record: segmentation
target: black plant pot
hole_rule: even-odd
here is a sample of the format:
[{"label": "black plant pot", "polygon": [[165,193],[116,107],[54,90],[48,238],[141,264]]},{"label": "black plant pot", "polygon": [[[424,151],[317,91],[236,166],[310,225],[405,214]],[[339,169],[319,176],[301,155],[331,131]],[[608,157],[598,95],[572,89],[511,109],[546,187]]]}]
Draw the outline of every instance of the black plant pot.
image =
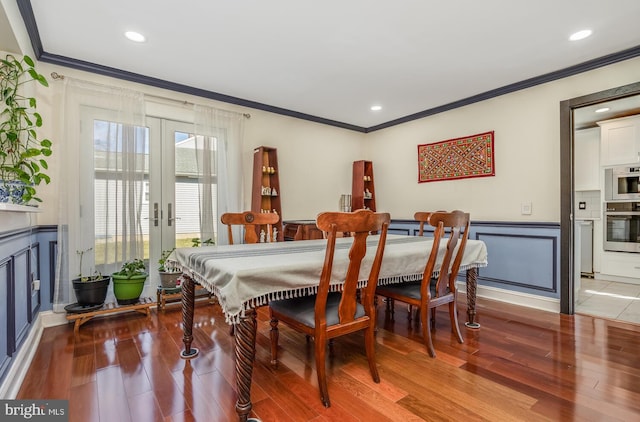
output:
[{"label": "black plant pot", "polygon": [[89,281],[83,281],[79,278],[72,280],[75,293],[78,304],[82,306],[91,306],[104,304],[106,297],[110,280],[110,276],[105,276],[100,279]]}]

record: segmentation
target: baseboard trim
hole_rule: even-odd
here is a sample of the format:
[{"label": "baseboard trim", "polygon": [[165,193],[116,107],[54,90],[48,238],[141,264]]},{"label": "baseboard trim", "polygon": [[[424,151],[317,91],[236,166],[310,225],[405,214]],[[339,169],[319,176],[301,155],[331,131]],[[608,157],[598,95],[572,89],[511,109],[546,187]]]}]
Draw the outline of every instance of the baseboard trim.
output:
[{"label": "baseboard trim", "polygon": [[[556,298],[550,298],[519,292],[480,285],[477,288],[476,294],[478,298],[482,298],[499,301],[515,305],[532,308],[555,313],[560,313],[560,300]],[[466,283],[462,282],[457,282],[458,293],[462,296],[466,296]]]},{"label": "baseboard trim", "polygon": [[40,316],[42,320],[42,324],[44,328],[50,327],[57,326],[69,323],[69,322],[66,318],[66,313],[55,312],[51,311],[45,311],[40,313]]}]

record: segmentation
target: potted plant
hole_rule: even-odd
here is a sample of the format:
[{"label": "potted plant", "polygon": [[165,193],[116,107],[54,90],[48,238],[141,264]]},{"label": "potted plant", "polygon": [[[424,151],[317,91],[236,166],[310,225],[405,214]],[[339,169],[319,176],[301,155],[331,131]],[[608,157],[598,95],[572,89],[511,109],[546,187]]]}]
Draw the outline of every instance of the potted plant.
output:
[{"label": "potted plant", "polygon": [[162,252],[160,259],[158,261],[159,265],[158,272],[160,276],[161,287],[168,289],[176,288],[178,280],[182,273],[178,270],[174,268],[169,267],[166,265],[166,260],[171,253],[172,253],[175,248],[171,250],[166,250]]},{"label": "potted plant", "polygon": [[72,279],[73,286],[78,305],[85,307],[101,306],[105,301],[110,280],[110,276],[103,276],[100,272],[96,271],[91,275],[82,275],[82,266],[84,254],[92,250],[91,248],[81,251],[76,251],[79,256],[79,273],[77,278]]},{"label": "potted plant", "polygon": [[114,294],[119,305],[125,305],[137,303],[144,287],[144,284],[148,276],[144,262],[140,259],[136,259],[123,263],[121,270],[112,274]]},{"label": "potted plant", "polygon": [[47,139],[38,140],[37,130],[42,126],[42,117],[36,110],[36,98],[25,96],[22,92],[22,87],[25,83],[36,81],[47,88],[48,83],[43,75],[36,72],[33,60],[28,56],[18,59],[9,53],[0,61],[0,202],[11,202],[19,204],[27,204],[30,200],[41,201],[36,195],[36,187],[43,182],[50,183],[50,177],[44,172],[49,168],[46,158],[52,154],[51,141]]}]

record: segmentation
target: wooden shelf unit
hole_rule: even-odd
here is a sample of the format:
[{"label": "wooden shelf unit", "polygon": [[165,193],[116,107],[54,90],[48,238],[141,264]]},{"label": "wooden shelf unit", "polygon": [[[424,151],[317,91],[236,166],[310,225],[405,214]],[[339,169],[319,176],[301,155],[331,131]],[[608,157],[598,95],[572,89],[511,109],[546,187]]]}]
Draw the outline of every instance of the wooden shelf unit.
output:
[{"label": "wooden shelf unit", "polygon": [[[277,159],[277,148],[263,146],[254,149],[253,170],[252,199],[251,209],[254,213],[269,212],[276,212],[280,217],[279,222],[273,227],[277,229],[277,241],[283,241],[283,231],[281,201],[281,193],[279,181],[279,169]],[[256,227],[258,235],[263,228],[267,232],[265,227]]]},{"label": "wooden shelf unit", "polygon": [[[352,194],[352,202],[351,207],[353,212],[358,209],[369,209],[375,212],[376,210],[376,197],[374,184],[373,165],[371,161],[360,160],[360,161],[353,161]],[[367,189],[370,195],[367,194]]]}]

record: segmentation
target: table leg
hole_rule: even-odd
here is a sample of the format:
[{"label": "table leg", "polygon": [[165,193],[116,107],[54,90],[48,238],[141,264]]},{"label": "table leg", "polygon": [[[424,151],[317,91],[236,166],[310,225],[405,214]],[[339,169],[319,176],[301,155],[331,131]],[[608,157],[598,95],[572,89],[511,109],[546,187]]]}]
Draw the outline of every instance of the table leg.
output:
[{"label": "table leg", "polygon": [[256,420],[252,418],[248,418],[252,408],[250,393],[253,364],[255,357],[255,349],[257,325],[256,316],[256,311],[252,309],[246,312],[244,317],[241,318],[239,323],[235,325],[235,338],[236,344],[235,348],[236,360],[236,372],[237,392],[238,396],[236,404],[236,411],[241,422]]},{"label": "table leg", "polygon": [[185,344],[185,348],[181,353],[181,357],[185,359],[190,359],[196,357],[200,351],[196,348],[192,348],[191,345],[193,338],[192,332],[193,328],[194,309],[195,299],[195,283],[193,279],[186,275],[182,275],[182,305],[183,327],[184,334],[183,337],[183,343]]},{"label": "table leg", "polygon": [[480,328],[480,323],[475,322],[476,312],[476,301],[477,279],[477,268],[471,268],[466,271],[467,306],[468,322],[464,323],[469,328],[477,329]]}]

